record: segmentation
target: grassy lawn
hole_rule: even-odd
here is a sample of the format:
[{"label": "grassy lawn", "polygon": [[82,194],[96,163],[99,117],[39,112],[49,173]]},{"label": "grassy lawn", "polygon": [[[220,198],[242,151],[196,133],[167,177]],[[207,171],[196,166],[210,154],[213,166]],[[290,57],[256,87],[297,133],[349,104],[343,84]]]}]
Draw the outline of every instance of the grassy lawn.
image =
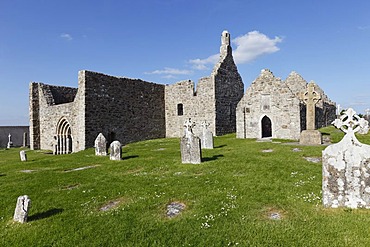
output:
[{"label": "grassy lawn", "polygon": [[[54,156],[45,151],[27,151],[28,162],[20,162],[19,149],[0,149],[0,246],[370,246],[370,210],[323,209],[321,198],[321,163],[308,162],[304,157],[320,157],[324,146],[303,146],[289,143],[285,140],[275,140],[271,142],[258,142],[254,140],[236,139],[234,134],[215,138],[215,149],[203,151],[203,162],[199,165],[181,164],[179,139],[160,139],[130,144],[123,148],[123,161],[110,161],[108,157],[96,157],[92,149],[69,155]],[[19,195],[27,195],[33,200],[28,222],[24,224],[14,223],[12,219],[17,199]],[[169,219],[166,215],[166,206],[172,202],[180,202],[187,205],[180,215]],[[343,134],[331,127],[321,130],[338,142]],[[117,204],[106,212],[99,209],[113,202]],[[370,144],[370,134],[359,138],[362,142]],[[281,219],[271,219],[270,215],[278,215]]]}]

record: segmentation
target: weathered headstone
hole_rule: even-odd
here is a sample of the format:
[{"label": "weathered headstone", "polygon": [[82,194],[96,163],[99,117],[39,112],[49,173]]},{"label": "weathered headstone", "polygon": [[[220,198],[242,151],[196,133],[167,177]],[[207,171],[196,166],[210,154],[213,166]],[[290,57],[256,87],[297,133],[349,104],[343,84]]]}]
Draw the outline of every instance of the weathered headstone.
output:
[{"label": "weathered headstone", "polygon": [[361,117],[359,121],[362,121],[361,126],[364,126],[356,133],[360,134],[365,135],[369,132],[369,123],[366,119],[362,118]]},{"label": "weathered headstone", "polygon": [[27,157],[26,152],[25,150],[21,150],[20,153],[20,158],[22,162],[25,161],[27,161]]},{"label": "weathered headstone", "polygon": [[13,219],[14,221],[22,223],[27,222],[28,214],[29,209],[31,205],[31,201],[27,195],[23,195],[25,196],[20,196],[18,197],[14,215]]},{"label": "weathered headstone", "polygon": [[113,141],[110,145],[110,160],[121,160],[122,158],[122,146],[120,142],[118,141]]},{"label": "weathered headstone", "polygon": [[320,94],[315,91],[315,84],[312,80],[308,85],[308,89],[302,96],[303,101],[306,105],[306,130],[301,131],[300,140],[300,144],[309,145],[320,145],[322,142],[322,137],[321,133],[317,130],[315,128],[315,106],[321,98]]},{"label": "weathered headstone", "polygon": [[107,141],[103,134],[101,133],[99,133],[99,134],[95,140],[95,155],[100,156],[106,156],[107,154]]},{"label": "weathered headstone", "polygon": [[201,145],[201,148],[204,149],[213,149],[213,135],[211,131],[208,128],[210,124],[205,121],[203,121],[201,125],[202,127]]},{"label": "weathered headstone", "polygon": [[370,146],[359,142],[354,134],[364,127],[364,123],[354,110],[350,108],[332,123],[346,133],[343,139],[338,143],[330,145],[323,151],[322,156],[323,165],[322,170],[323,178],[322,187],[323,203],[325,207],[330,207],[335,208],[339,207],[360,208],[370,208]]},{"label": "weathered headstone", "polygon": [[24,132],[23,135],[23,142],[22,146],[25,147],[29,146],[27,144],[28,136],[27,132]]},{"label": "weathered headstone", "polygon": [[192,129],[195,125],[196,124],[192,122],[190,118],[189,119],[185,121],[184,126],[185,133],[180,142],[181,153],[182,163],[187,164],[200,164],[201,162],[201,143],[200,138],[194,135],[192,131]]},{"label": "weathered headstone", "polygon": [[11,140],[11,135],[9,132],[8,139],[7,148],[9,148],[13,147],[13,142]]}]

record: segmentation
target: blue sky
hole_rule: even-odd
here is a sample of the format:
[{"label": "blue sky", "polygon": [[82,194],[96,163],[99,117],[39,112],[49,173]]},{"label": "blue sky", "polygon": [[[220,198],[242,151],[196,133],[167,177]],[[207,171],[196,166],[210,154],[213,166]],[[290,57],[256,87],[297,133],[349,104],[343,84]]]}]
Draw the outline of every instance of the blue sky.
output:
[{"label": "blue sky", "polygon": [[141,79],[158,83],[169,84],[182,80],[191,79],[196,82],[201,77],[209,75],[219,51],[222,30],[228,30],[231,35],[234,56],[244,83],[247,88],[263,68],[268,68],[278,77],[285,79],[291,71],[295,71],[308,81],[314,80],[332,100],[344,107],[351,107],[360,113],[365,113],[365,109],[370,108],[370,1],[366,0],[343,1],[315,0],[308,1],[286,0],[196,0],[154,0],[150,1],[66,0],[61,1],[47,0],[0,0],[0,125],[28,125],[28,88],[31,81],[49,84],[78,87],[78,70],[90,70],[112,75]]}]

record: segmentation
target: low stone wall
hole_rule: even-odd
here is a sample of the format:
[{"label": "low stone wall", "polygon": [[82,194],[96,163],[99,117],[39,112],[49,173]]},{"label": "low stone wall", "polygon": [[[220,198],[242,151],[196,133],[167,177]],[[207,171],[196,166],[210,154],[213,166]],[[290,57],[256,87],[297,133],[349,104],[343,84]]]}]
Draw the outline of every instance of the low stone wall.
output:
[{"label": "low stone wall", "polygon": [[0,126],[0,148],[6,148],[8,143],[8,135],[11,134],[11,141],[13,142],[13,146],[18,147],[22,146],[23,144],[23,137],[24,133],[27,133],[27,145],[29,145],[29,126]]}]

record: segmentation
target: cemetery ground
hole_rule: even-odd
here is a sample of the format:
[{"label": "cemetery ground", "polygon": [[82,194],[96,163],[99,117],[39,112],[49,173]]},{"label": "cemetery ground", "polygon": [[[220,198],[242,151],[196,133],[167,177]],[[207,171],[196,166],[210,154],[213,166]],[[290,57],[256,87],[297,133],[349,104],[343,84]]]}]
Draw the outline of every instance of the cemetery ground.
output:
[{"label": "cemetery ground", "polygon": [[[287,140],[274,140],[270,142],[257,142],[251,139],[236,139],[234,134],[215,138],[215,149],[202,150],[202,164],[181,164],[180,139],[159,139],[129,144],[123,147],[123,160],[111,161],[108,156],[94,156],[94,148],[68,155],[55,156],[46,151],[27,151],[28,162],[20,162],[19,152],[22,148],[0,149],[0,246],[370,246],[370,210],[328,209],[322,206],[321,194],[322,164],[309,161],[305,158],[321,158],[321,153],[325,146],[305,146],[291,143]],[[17,199],[19,195],[28,195],[32,201],[27,224],[12,222]],[[183,209],[177,216],[167,217],[167,205],[174,202],[184,205]],[[330,136],[333,142],[339,141],[343,134],[332,126],[320,130]],[[358,136],[361,142],[370,144],[370,135]]]}]

